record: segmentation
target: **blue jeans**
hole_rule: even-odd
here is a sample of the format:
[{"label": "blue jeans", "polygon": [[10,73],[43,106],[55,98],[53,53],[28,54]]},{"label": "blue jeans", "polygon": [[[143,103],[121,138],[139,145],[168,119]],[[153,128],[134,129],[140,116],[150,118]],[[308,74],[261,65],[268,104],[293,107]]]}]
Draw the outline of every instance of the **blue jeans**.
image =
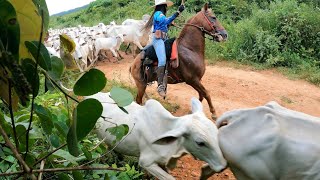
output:
[{"label": "blue jeans", "polygon": [[164,39],[158,39],[153,36],[152,45],[153,45],[156,52],[156,54],[158,58],[158,67],[165,66],[166,64],[166,53],[165,48]]}]

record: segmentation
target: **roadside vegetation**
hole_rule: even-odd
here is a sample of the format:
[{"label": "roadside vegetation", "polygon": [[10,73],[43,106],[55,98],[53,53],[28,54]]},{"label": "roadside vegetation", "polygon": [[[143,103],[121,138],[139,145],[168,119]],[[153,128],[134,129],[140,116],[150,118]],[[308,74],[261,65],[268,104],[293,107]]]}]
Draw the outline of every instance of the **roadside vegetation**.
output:
[{"label": "roadside vegetation", "polygon": [[[276,68],[290,77],[304,79],[319,86],[320,80],[320,1],[316,0],[273,0],[267,1],[245,0],[211,0],[210,4],[219,20],[220,20],[229,33],[229,40],[224,43],[206,42],[206,56],[209,62],[212,63],[225,60],[230,61],[237,61],[243,64],[250,65],[255,68],[259,69]],[[80,24],[86,26],[91,26],[96,25],[100,22],[107,24],[114,20],[119,23],[128,18],[140,19],[143,14],[152,12],[151,6],[154,1],[144,0],[98,0],[90,4],[88,8],[65,16],[53,17],[50,20],[50,27],[57,28],[76,26]],[[186,0],[186,12],[175,21],[178,25],[183,23],[202,7],[206,0]],[[180,4],[181,0],[173,0],[175,6],[167,14],[172,14]],[[170,31],[172,36],[177,36],[181,29],[172,27]]]}]

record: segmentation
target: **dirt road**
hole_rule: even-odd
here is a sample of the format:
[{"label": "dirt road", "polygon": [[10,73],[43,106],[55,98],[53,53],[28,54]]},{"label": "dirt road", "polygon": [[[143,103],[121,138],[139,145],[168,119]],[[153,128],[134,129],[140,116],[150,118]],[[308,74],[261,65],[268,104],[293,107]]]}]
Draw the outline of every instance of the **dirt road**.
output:
[{"label": "dirt road", "polygon": [[[205,74],[202,80],[203,84],[210,93],[212,100],[218,116],[227,111],[239,108],[248,108],[263,105],[270,101],[275,101],[288,108],[306,113],[311,115],[320,117],[320,88],[300,80],[290,80],[282,75],[273,70],[259,71],[253,71],[248,68],[242,69],[235,69],[225,63],[219,63],[214,66],[207,66]],[[191,87],[185,84],[168,85],[167,101],[178,104],[181,108],[174,114],[177,116],[185,114],[190,111],[190,100],[192,96],[198,97],[197,92]],[[129,69],[130,65],[133,60],[130,56],[125,56],[125,59],[118,63],[106,62],[98,62],[97,68],[103,71],[108,79],[115,79],[128,84],[134,86],[134,81],[129,75]],[[179,162],[177,168],[171,173],[178,179],[199,179],[200,172],[200,168],[203,163],[195,160],[189,156],[184,156]],[[235,179],[230,170],[227,170],[214,176],[210,179],[228,180]],[[157,97],[156,86],[153,85],[147,88],[148,95],[152,97]],[[209,109],[205,99],[202,104],[207,115],[210,117]]]}]

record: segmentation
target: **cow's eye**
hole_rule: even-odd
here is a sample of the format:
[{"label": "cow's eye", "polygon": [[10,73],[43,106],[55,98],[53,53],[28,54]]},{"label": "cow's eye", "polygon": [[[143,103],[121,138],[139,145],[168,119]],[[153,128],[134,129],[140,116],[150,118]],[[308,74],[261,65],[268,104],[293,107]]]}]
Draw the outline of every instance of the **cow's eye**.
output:
[{"label": "cow's eye", "polygon": [[197,142],[196,140],[196,144],[201,147],[203,147],[207,145],[203,142]]}]

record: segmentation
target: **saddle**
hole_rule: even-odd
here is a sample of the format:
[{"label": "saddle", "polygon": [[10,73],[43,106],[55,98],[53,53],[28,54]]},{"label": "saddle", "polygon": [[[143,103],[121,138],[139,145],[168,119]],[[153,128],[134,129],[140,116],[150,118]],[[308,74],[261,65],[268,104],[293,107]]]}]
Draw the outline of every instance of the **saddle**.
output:
[{"label": "saddle", "polygon": [[[178,56],[177,47],[176,38],[172,38],[170,39],[169,39],[164,42],[165,44],[167,64],[169,61],[172,68],[177,68],[179,64],[178,61]],[[158,59],[155,50],[153,46],[151,46],[145,50],[145,56],[143,59],[143,65],[152,66],[157,66],[158,64]]]},{"label": "saddle", "polygon": [[[179,65],[177,46],[176,38],[172,38],[165,41],[166,59],[167,59],[166,66],[166,72],[165,76],[168,80],[169,82],[174,83],[178,83],[183,81],[178,77],[178,76],[174,70],[174,69],[178,67]],[[142,61],[140,71],[141,79],[147,83],[147,84],[151,82],[156,77],[156,73],[155,71],[157,67],[158,63],[158,59],[155,50],[153,46],[149,46],[151,47],[147,48],[141,58]],[[170,65],[170,69],[172,69],[168,71],[168,65]]]}]

